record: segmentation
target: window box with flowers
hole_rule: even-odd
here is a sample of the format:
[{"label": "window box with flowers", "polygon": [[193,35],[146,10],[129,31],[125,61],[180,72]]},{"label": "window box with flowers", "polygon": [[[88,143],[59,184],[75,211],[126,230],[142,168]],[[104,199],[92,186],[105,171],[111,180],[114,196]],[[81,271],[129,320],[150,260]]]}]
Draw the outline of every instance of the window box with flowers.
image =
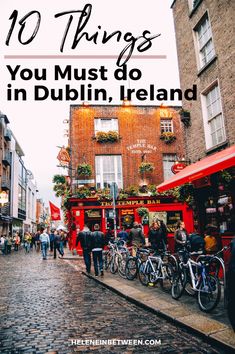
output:
[{"label": "window box with flowers", "polygon": [[153,163],[147,162],[142,162],[139,166],[139,173],[141,174],[148,173],[152,173],[154,171],[154,167]]},{"label": "window box with flowers", "polygon": [[162,134],[161,132],[160,139],[163,140],[166,144],[170,144],[173,143],[176,139],[176,137],[174,133],[172,132],[163,132]]},{"label": "window box with flowers", "polygon": [[79,164],[77,168],[77,172],[78,176],[83,176],[90,177],[92,174],[92,169],[91,165],[90,165],[86,163],[81,163],[83,164]]},{"label": "window box with flowers", "polygon": [[121,138],[118,132],[114,131],[110,131],[106,132],[98,131],[100,132],[97,132],[94,138],[98,143],[113,143],[118,142]]}]

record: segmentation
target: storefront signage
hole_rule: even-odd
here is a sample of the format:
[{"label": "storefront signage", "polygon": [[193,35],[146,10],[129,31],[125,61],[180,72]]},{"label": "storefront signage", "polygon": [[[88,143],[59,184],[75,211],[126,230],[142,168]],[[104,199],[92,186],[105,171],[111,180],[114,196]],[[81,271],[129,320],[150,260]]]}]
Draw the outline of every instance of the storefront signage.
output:
[{"label": "storefront signage", "polygon": [[134,209],[123,209],[122,208],[121,213],[122,216],[127,215],[133,215],[134,213]]},{"label": "storefront signage", "polygon": [[154,145],[147,143],[147,140],[145,139],[137,139],[136,142],[131,145],[127,146],[126,149],[131,152],[129,153],[136,154],[147,154],[152,153],[157,151],[157,147]]},{"label": "storefront signage", "polygon": [[[150,204],[160,204],[161,202],[160,200],[156,199],[154,200],[132,200],[118,201],[117,200],[116,205],[120,205],[122,206],[129,205],[133,205]],[[101,206],[111,206],[112,204],[112,202],[104,201],[106,202],[101,202]]]},{"label": "storefront signage", "polygon": [[86,213],[89,218],[100,218],[101,216],[101,211],[99,210],[87,210]]},{"label": "storefront signage", "polygon": [[185,163],[177,162],[171,167],[172,172],[175,174],[176,174],[181,171],[186,167],[186,164]]},{"label": "storefront signage", "polygon": [[62,147],[59,152],[57,158],[59,161],[61,166],[68,167],[70,162],[70,156],[68,150],[64,147]]}]

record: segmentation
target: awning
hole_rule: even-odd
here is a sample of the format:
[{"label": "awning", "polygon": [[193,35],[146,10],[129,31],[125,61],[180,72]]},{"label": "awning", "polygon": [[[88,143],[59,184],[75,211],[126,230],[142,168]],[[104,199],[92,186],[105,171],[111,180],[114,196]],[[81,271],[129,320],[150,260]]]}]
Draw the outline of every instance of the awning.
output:
[{"label": "awning", "polygon": [[178,186],[183,184],[188,183],[207,176],[213,174],[217,172],[231,167],[235,165],[235,144],[233,146],[209,156],[195,163],[188,166],[174,176],[157,186],[157,191],[162,192]]}]

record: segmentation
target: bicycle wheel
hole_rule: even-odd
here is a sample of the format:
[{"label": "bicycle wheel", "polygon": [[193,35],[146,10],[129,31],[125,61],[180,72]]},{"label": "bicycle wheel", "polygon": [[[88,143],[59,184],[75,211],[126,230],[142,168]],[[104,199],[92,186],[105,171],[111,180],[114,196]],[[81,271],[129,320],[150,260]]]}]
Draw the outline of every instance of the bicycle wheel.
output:
[{"label": "bicycle wheel", "polygon": [[137,265],[137,261],[135,257],[132,257],[128,259],[126,265],[125,271],[126,275],[126,278],[129,280],[134,280],[136,278],[137,274],[137,269],[138,269]]},{"label": "bicycle wheel", "polygon": [[113,275],[114,274],[117,272],[118,268],[118,266],[117,255],[115,255],[117,254],[113,255],[110,263],[110,271]]},{"label": "bicycle wheel", "polygon": [[111,259],[112,257],[111,258],[111,254],[112,253],[108,252],[104,254],[103,260],[103,264],[104,270],[108,270],[110,266]]},{"label": "bicycle wheel", "polygon": [[118,259],[118,273],[121,277],[125,278],[126,276],[126,270],[125,272],[126,266],[126,257],[119,256]]},{"label": "bicycle wheel", "polygon": [[174,271],[172,265],[168,263],[166,264],[162,264],[162,275],[163,279],[160,279],[160,285],[163,291],[168,292],[170,292],[172,286],[173,278]]},{"label": "bicycle wheel", "polygon": [[213,275],[207,274],[204,278],[203,277],[199,286],[198,297],[198,304],[200,309],[205,312],[209,312],[213,310],[218,304],[220,300],[221,294],[221,286],[219,281],[218,278],[214,277]]},{"label": "bicycle wheel", "polygon": [[171,291],[172,298],[176,299],[176,300],[180,298],[182,295],[183,294],[186,283],[185,282],[186,277],[185,270],[183,269],[179,269],[178,273],[175,273],[173,277]]},{"label": "bicycle wheel", "polygon": [[142,261],[139,266],[138,272],[138,276],[140,281],[142,285],[147,286],[149,282],[149,274],[147,272],[148,264],[146,268],[146,261]]}]

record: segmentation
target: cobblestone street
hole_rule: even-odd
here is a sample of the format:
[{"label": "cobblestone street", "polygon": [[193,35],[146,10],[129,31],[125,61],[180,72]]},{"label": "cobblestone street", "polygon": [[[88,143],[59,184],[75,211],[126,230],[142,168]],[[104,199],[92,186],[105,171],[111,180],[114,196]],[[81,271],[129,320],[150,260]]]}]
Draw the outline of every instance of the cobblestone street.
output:
[{"label": "cobblestone street", "polygon": [[[43,261],[40,255],[34,252],[26,255],[21,251],[17,254],[12,254],[8,256],[0,256],[1,268],[0,313],[1,330],[0,335],[0,353],[45,353],[49,352],[66,353],[80,352],[85,353],[95,352],[100,353],[185,353],[224,353],[221,349],[213,347],[183,330],[176,327],[165,320],[149,313],[127,302],[122,298],[78,272],[65,261],[48,257],[48,261]],[[102,346],[92,347],[71,345],[71,339],[83,340],[88,339],[154,339],[161,340],[161,346]]]}]

